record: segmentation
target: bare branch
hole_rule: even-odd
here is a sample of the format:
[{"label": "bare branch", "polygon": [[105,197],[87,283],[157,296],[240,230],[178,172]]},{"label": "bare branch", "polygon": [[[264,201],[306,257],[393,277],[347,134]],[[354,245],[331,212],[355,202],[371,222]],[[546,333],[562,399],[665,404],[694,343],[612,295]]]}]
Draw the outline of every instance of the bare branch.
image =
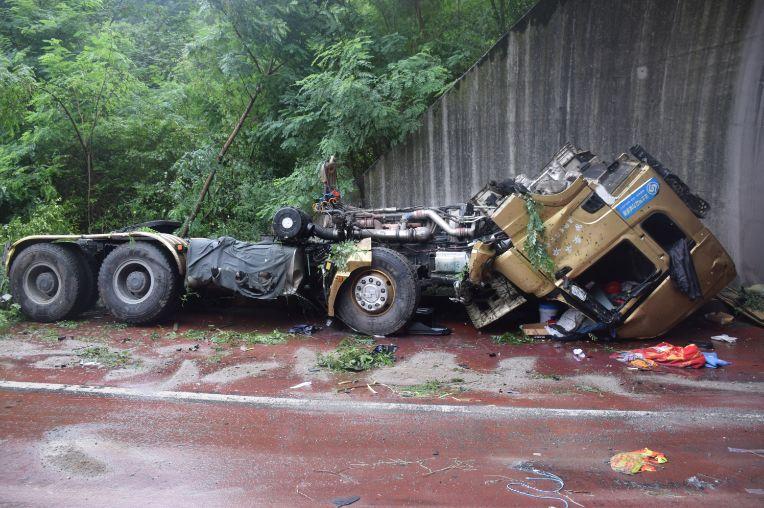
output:
[{"label": "bare branch", "polygon": [[247,53],[254,63],[258,71],[263,74],[262,67],[259,60],[252,51],[246,43],[244,38],[235,22],[233,18],[226,10],[222,3],[212,2],[213,6],[217,7],[223,14],[227,18],[233,29],[235,34]]},{"label": "bare branch", "polygon": [[87,154],[87,144],[86,144],[76,121],[69,110],[61,99],[57,95],[53,93],[46,87],[42,86],[42,90],[52,97],[57,104],[62,108],[70,123],[74,130],[79,143],[86,156]]}]

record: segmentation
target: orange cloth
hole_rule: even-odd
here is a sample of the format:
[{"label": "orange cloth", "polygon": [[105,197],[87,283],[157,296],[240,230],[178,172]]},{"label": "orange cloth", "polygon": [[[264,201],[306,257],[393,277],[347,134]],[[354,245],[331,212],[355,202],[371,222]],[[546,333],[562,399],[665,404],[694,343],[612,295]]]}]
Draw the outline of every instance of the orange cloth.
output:
[{"label": "orange cloth", "polygon": [[666,365],[674,367],[682,367],[701,368],[705,366],[706,360],[703,354],[695,344],[691,344],[684,347],[676,346],[664,342],[650,348],[630,350],[631,353],[640,353],[645,359],[650,360]]},{"label": "orange cloth", "polygon": [[662,453],[653,451],[648,448],[643,449],[630,452],[615,454],[610,460],[611,468],[615,471],[627,474],[634,474],[646,471],[656,471],[655,465],[664,463],[668,461],[667,457]]}]

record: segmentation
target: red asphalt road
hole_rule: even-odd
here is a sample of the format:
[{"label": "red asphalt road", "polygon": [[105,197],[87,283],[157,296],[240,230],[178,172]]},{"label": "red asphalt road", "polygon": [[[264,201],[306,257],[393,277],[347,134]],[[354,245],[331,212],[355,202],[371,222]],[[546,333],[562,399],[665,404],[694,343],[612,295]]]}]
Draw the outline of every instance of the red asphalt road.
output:
[{"label": "red asphalt road", "polygon": [[[86,396],[0,392],[0,433],[4,467],[0,473],[0,500],[10,506],[168,506],[191,505],[218,506],[330,506],[333,498],[356,495],[361,498],[357,505],[505,506],[564,506],[560,500],[529,498],[506,490],[510,481],[522,481],[526,475],[512,467],[525,462],[564,479],[563,493],[583,506],[643,506],[647,503],[665,506],[718,506],[725,502],[743,506],[761,506],[762,496],[745,492],[745,488],[763,488],[761,456],[730,452],[728,448],[756,449],[762,446],[761,426],[713,419],[694,425],[683,424],[681,415],[630,421],[606,418],[491,418],[444,414],[334,413],[262,409],[230,404],[148,402]],[[667,454],[670,462],[658,472],[627,476],[613,472],[606,461],[613,453],[650,446]],[[716,484],[715,490],[699,490],[684,483],[691,475]],[[537,487],[549,489],[556,487],[548,482]]]},{"label": "red asphalt road", "polygon": [[[399,355],[406,359],[422,351],[448,351],[471,370],[490,373],[501,358],[535,355],[540,375],[560,374],[562,381],[520,388],[515,394],[466,391],[467,402],[444,399],[404,399],[382,389],[375,396],[365,389],[345,394],[335,393],[341,376],[318,382],[308,392],[288,389],[302,379],[286,367],[223,386],[200,383],[178,386],[177,391],[269,396],[278,400],[331,401],[325,410],[296,410],[245,403],[155,400],[150,383],[173,373],[180,362],[198,353],[181,352],[161,365],[160,371],[128,379],[106,379],[103,369],[77,367],[51,370],[33,366],[45,355],[0,353],[0,380],[39,383],[80,383],[146,391],[140,398],[14,390],[0,387],[0,500],[1,506],[330,506],[337,497],[360,496],[356,505],[519,506],[671,506],[764,506],[764,458],[759,454],[730,451],[764,449],[764,395],[758,389],[764,351],[762,330],[742,324],[722,331],[742,338],[737,345],[716,344],[720,357],[734,361],[727,369],[670,373],[677,378],[708,383],[688,386],[641,381],[664,373],[632,373],[608,358],[610,352],[595,344],[498,346],[458,323],[449,323],[457,332],[448,338],[399,338]],[[280,346],[257,346],[250,352],[230,351],[219,366],[201,364],[202,373],[265,357],[289,361],[298,347],[331,348],[343,334],[326,329],[316,337]],[[664,452],[670,461],[658,471],[630,476],[612,472],[607,461],[613,454],[645,447]],[[516,469],[522,463],[558,475],[564,482],[562,494],[536,499],[509,491],[506,484],[531,476]],[[617,378],[627,395],[574,390],[569,377],[596,373]],[[124,345],[125,336],[141,355],[172,340],[140,341],[141,329],[111,330],[111,345]],[[674,343],[703,339],[720,331],[696,320],[671,335]],[[475,414],[423,410],[418,404],[459,405],[475,408]],[[179,334],[186,327],[220,317],[180,315]],[[576,362],[567,350],[581,345],[591,356],[583,363]],[[294,318],[275,315],[264,326],[267,330],[294,322]],[[72,333],[82,339],[96,331],[85,325]],[[708,484],[703,490],[686,483],[693,475]],[[410,403],[409,410],[390,409],[385,402]],[[612,414],[608,408],[630,411],[648,410],[652,413]],[[534,487],[549,490],[557,486],[551,481],[533,483]],[[20,344],[36,343],[19,329]],[[251,323],[227,316],[245,330]],[[572,409],[603,410],[580,415]],[[543,408],[570,408],[551,412]]]}]

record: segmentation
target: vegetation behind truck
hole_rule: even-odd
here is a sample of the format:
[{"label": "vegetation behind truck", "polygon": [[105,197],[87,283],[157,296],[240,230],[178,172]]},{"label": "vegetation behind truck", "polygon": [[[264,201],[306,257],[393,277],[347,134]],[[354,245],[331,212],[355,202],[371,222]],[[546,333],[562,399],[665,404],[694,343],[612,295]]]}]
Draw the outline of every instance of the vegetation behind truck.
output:
[{"label": "vegetation behind truck", "polygon": [[335,185],[333,160],[319,168],[325,195],[315,203],[313,217],[296,208],[284,207],[273,216],[274,241],[248,243],[225,237],[217,239],[181,238],[172,234],[175,224],[156,222],[153,229],[130,230],[100,235],[27,236],[11,246],[5,260],[14,298],[30,318],[44,322],[74,317],[93,305],[98,296],[117,318],[132,323],[155,322],[174,310],[184,288],[218,287],[255,299],[271,299],[291,295],[310,299],[360,333],[386,335],[401,331],[413,317],[423,291],[443,292],[462,302],[475,326],[482,329],[531,300],[555,300],[578,311],[590,323],[620,337],[644,338],[662,335],[735,279],[735,265],[718,241],[700,221],[709,205],[691,193],[684,183],[637,145],[609,165],[594,155],[569,144],[563,147],[535,178],[520,177],[489,184],[466,203],[451,206],[365,209],[342,204]]}]

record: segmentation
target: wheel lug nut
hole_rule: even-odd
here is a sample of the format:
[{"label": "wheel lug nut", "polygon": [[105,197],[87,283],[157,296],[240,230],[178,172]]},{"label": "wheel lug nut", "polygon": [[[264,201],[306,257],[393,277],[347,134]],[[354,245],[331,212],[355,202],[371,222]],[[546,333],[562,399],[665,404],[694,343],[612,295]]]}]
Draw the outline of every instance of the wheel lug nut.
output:
[{"label": "wheel lug nut", "polygon": [[377,281],[376,284],[377,286],[381,286],[381,282],[379,281]]},{"label": "wheel lug nut", "polygon": [[384,289],[385,288],[381,289],[381,293],[383,293],[383,294],[387,291]]}]

